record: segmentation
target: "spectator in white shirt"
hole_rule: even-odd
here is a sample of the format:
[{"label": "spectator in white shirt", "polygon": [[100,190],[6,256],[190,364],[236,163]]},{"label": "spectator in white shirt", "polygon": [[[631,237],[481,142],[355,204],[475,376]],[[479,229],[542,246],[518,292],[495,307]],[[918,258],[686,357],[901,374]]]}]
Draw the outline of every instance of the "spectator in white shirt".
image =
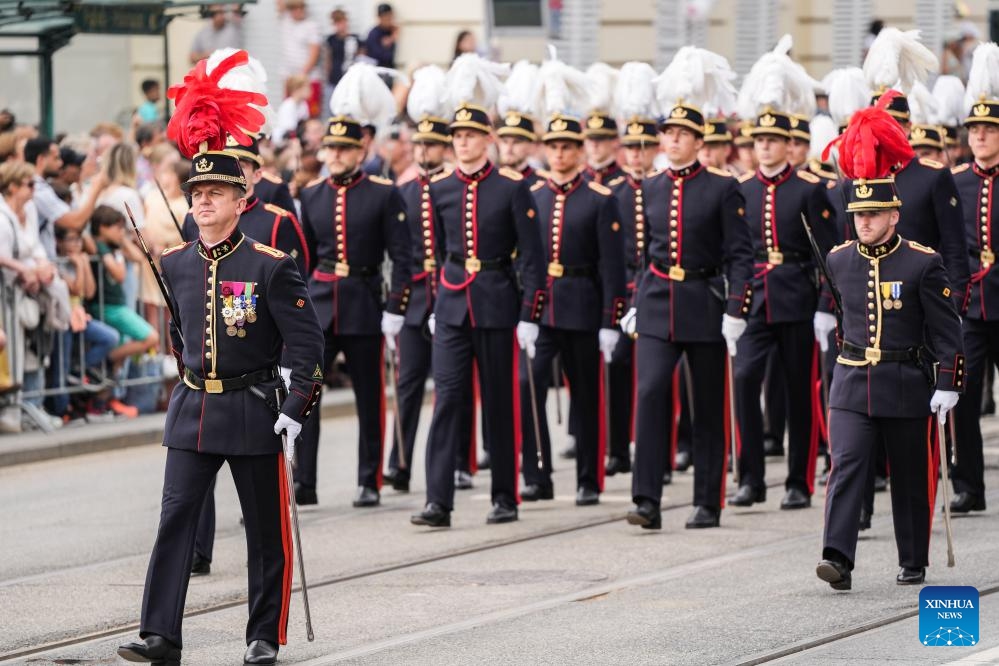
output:
[{"label": "spectator in white shirt", "polygon": [[276,145],[281,146],[287,142],[288,138],[296,133],[300,123],[310,118],[308,100],[312,91],[310,81],[303,75],[293,75],[287,79],[287,96],[279,105],[272,135],[273,140]]},{"label": "spectator in white shirt", "polygon": [[280,74],[283,82],[295,74],[307,76],[312,87],[312,94],[310,98],[310,115],[317,115],[319,111],[319,99],[321,87],[320,74],[318,67],[322,41],[321,30],[318,22],[308,16],[305,0],[277,0],[277,8],[279,13],[282,44]]}]

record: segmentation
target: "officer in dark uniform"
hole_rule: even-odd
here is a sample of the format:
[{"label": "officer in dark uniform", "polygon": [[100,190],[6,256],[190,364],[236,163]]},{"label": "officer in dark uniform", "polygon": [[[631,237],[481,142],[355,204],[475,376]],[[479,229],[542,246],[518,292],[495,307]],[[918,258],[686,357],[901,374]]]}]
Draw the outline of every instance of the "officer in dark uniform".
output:
[{"label": "officer in dark uniform", "polygon": [[[368,507],[380,504],[382,448],[384,439],[384,379],[383,336],[392,351],[411,296],[411,245],[404,204],[393,182],[364,173],[359,167],[362,158],[361,123],[349,116],[331,117],[324,140],[330,177],[314,180],[301,193],[302,221],[314,267],[308,284],[325,337],[324,369],[329,367],[340,351],[344,353],[357,407],[359,426],[358,489],[353,502],[355,507]],[[296,472],[296,494],[305,503],[317,503],[315,493],[320,419],[316,417],[306,422],[302,435],[302,453]],[[387,252],[392,261],[391,278],[387,303],[383,297],[382,263]]]},{"label": "officer in dark uniform", "polygon": [[[905,239],[896,232],[902,202],[889,174],[856,170],[854,155],[841,155],[841,163],[853,181],[850,185],[848,211],[854,214],[858,240],[839,245],[828,255],[828,269],[842,302],[841,345],[830,394],[830,448],[833,462],[827,486],[823,554],[815,573],[836,590],[851,589],[861,506],[876,449],[883,443],[889,459],[894,527],[900,567],[898,584],[921,584],[925,577],[939,460],[933,413],[943,420],[963,390],[965,367],[958,314],[941,256],[925,246]],[[883,145],[904,145],[904,136],[880,109],[872,109],[853,119],[847,132],[870,133]],[[816,314],[816,334],[820,333],[820,320],[832,316],[822,312]],[[863,163],[875,163],[873,145]],[[897,132],[893,138],[883,131],[885,125]],[[927,354],[926,343],[933,345],[933,356]]]},{"label": "officer in dark uniform", "polygon": [[766,109],[758,115],[752,129],[759,166],[756,172],[739,177],[755,251],[754,300],[746,333],[741,339],[734,365],[736,400],[741,446],[740,461],[740,489],[729,501],[737,507],[765,501],[766,493],[762,414],[758,402],[769,355],[776,349],[779,359],[773,369],[783,375],[789,422],[788,473],[781,509],[796,509],[810,507],[819,435],[813,419],[815,413],[814,388],[819,375],[812,321],[817,305],[818,278],[802,216],[808,218],[820,250],[825,253],[834,246],[836,238],[831,219],[833,212],[822,180],[809,172],[794,169],[788,160],[792,116],[774,109]]},{"label": "officer in dark uniform", "polygon": [[[520,369],[520,387],[525,489],[521,493],[521,500],[532,501],[554,498],[551,476],[551,444],[545,410],[552,361],[556,354],[561,355],[569,384],[572,403],[578,412],[576,505],[596,505],[603,488],[606,427],[600,354],[608,361],[621,335],[616,327],[625,310],[624,252],[617,204],[609,188],[584,179],[581,173],[583,136],[578,119],[557,113],[549,120],[543,141],[550,170],[549,179],[531,187],[539,213],[547,260],[547,305],[537,343],[537,355]],[[538,469],[532,409],[529,400],[528,371],[534,374],[544,468]]]},{"label": "officer in dark uniform", "polygon": [[956,460],[952,474],[955,495],[950,510],[960,513],[982,511],[986,508],[980,408],[986,369],[999,355],[999,274],[995,267],[997,250],[993,238],[993,226],[999,215],[999,206],[994,206],[993,201],[999,173],[999,97],[989,97],[973,106],[965,123],[968,129],[969,146],[975,158],[973,164],[965,164],[952,169],[962,205],[967,243],[971,251],[972,272],[967,310],[963,321],[965,350],[967,354],[967,394],[955,410]]},{"label": "officer in dark uniform", "polygon": [[661,529],[660,503],[666,460],[667,417],[671,412],[671,375],[681,354],[685,353],[691,369],[694,401],[693,443],[694,455],[694,512],[685,525],[689,528],[718,527],[724,500],[727,446],[726,345],[732,354],[751,306],[752,246],[745,216],[745,202],[735,178],[726,172],[699,164],[696,158],[704,132],[704,116],[696,107],[680,102],[671,108],[660,128],[665,134],[665,150],[672,166],[646,179],[642,185],[648,239],[646,266],[637,286],[636,307],[629,311],[621,325],[627,334],[637,332],[636,355],[638,386],[635,457],[632,492],[637,507],[628,514],[628,523],[651,529]]},{"label": "officer in dark uniform", "polygon": [[[544,259],[533,198],[522,174],[505,166],[498,168],[488,160],[487,151],[493,136],[486,108],[466,102],[457,107],[450,127],[457,166],[454,172],[431,183],[431,197],[437,229],[439,284],[434,313],[433,373],[436,397],[427,448],[427,503],[424,511],[411,517],[414,524],[438,527],[449,526],[453,507],[455,452],[467,439],[461,412],[467,404],[466,394],[473,363],[477,366],[482,393],[483,437],[491,456],[492,506],[486,523],[502,523],[517,520],[520,398],[517,378],[519,358],[514,340],[515,326],[517,343],[533,357],[545,298]],[[518,287],[510,258],[516,252],[523,293]]]},{"label": "officer in dark uniform", "polygon": [[[633,115],[624,127],[620,141],[624,149],[625,161],[623,174],[607,182],[617,200],[622,229],[626,274],[627,301],[633,303],[635,285],[639,275],[645,267],[647,237],[646,232],[645,202],[642,187],[643,180],[653,171],[653,162],[659,150],[655,119]],[[633,439],[635,378],[634,355],[634,342],[630,336],[623,335],[617,342],[610,364],[610,433],[609,454],[605,472],[607,476],[631,472],[630,444]]]},{"label": "officer in dark uniform", "polygon": [[[130,661],[179,664],[182,645],[181,627],[198,516],[218,469],[227,461],[233,476],[245,521],[248,546],[249,608],[244,663],[275,663],[279,644],[285,644],[293,562],[284,455],[278,432],[286,429],[290,443],[319,401],[321,386],[322,335],[305,284],[289,256],[247,236],[236,226],[246,203],[244,196],[245,178],[236,157],[226,152],[204,151],[192,157],[191,177],[184,186],[192,195],[193,212],[200,231],[199,239],[162,252],[162,272],[177,317],[170,322],[172,343],[182,379],[172,392],[163,444],[168,447],[160,523],[147,574],[139,641],[121,646],[118,653]],[[276,393],[284,391],[277,367],[280,360],[291,368],[290,393],[281,401]],[[294,444],[286,452],[293,458]]]},{"label": "officer in dark uniform", "polygon": [[593,111],[586,116],[584,129],[585,145],[588,162],[584,172],[585,176],[596,183],[605,185],[612,180],[624,174],[621,167],[616,158],[619,146],[619,133],[616,121],[610,114],[602,111]]},{"label": "officer in dark uniform", "polygon": [[535,120],[531,115],[517,111],[508,111],[496,124],[496,133],[500,166],[515,169],[523,175],[529,187],[544,181],[546,176],[535,169],[530,163],[537,149],[538,139],[535,129]]}]

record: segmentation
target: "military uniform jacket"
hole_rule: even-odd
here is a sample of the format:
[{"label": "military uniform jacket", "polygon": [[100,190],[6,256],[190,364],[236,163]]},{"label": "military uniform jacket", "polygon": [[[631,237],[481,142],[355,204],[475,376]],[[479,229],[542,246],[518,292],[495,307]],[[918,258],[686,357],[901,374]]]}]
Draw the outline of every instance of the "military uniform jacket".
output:
[{"label": "military uniform jacket", "polygon": [[[838,246],[828,255],[828,267],[843,301],[842,341],[830,395],[830,407],[863,413],[873,417],[918,418],[930,415],[929,403],[934,388],[963,392],[965,366],[961,325],[941,257],[931,249],[895,235],[883,245],[870,247],[853,240]],[[928,342],[939,361],[936,382],[932,383],[932,358],[928,355],[914,356],[915,352]],[[888,360],[887,355],[901,355],[902,359]]]},{"label": "military uniform jacket", "polygon": [[410,299],[405,312],[406,325],[421,326],[433,311],[437,288],[437,268],[436,223],[430,197],[430,181],[434,176],[445,173],[446,169],[442,168],[427,175],[421,174],[399,186],[399,192],[404,202],[412,247],[412,271]]},{"label": "military uniform jacket", "polygon": [[[308,285],[320,322],[324,328],[331,326],[335,335],[380,335],[382,310],[404,315],[409,301],[412,260],[410,238],[403,201],[392,181],[358,172],[341,179],[328,178],[314,181],[301,192],[302,222],[314,267]],[[387,304],[383,296],[382,264],[386,251],[392,260],[391,281]]]},{"label": "military uniform jacket", "polygon": [[[308,278],[310,265],[310,258],[304,233],[296,218],[289,212],[273,204],[265,203],[255,195],[248,199],[247,206],[239,220],[239,229],[246,235],[287,254],[294,260],[304,280]],[[183,240],[188,241],[196,241],[200,234],[192,214],[188,213],[185,217],[183,225]]]},{"label": "military uniform jacket", "polygon": [[600,328],[616,328],[625,311],[626,295],[623,241],[616,200],[608,187],[586,181],[581,174],[561,186],[550,179],[532,186],[547,262],[547,301],[542,323],[553,328],[594,332]]},{"label": "military uniform jacket", "polygon": [[295,216],[295,203],[287,184],[279,178],[265,171],[260,171],[261,178],[254,186],[254,191],[257,197],[261,199],[264,203],[270,203],[289,212],[293,216]]},{"label": "military uniform jacket", "polygon": [[[752,243],[745,217],[745,202],[736,179],[726,172],[696,163],[680,170],[665,169],[643,180],[642,190],[649,241],[646,266],[637,288],[637,333],[677,342],[718,342],[722,340],[721,321],[723,313],[742,318],[748,316],[752,303]],[[723,274],[728,280],[727,295]]]},{"label": "military uniform jacket", "polygon": [[[431,185],[431,198],[437,226],[439,273],[439,283],[435,313],[436,319],[452,326],[461,326],[467,317],[472,328],[514,328],[518,320],[536,322],[540,320],[545,300],[545,258],[538,229],[537,212],[529,189],[520,172],[488,163],[479,172],[469,175],[457,170],[449,174],[435,176]],[[516,252],[522,290],[518,286],[511,257]]]},{"label": "military uniform jacket", "polygon": [[600,168],[595,168],[588,166],[584,169],[583,174],[586,179],[594,181],[598,184],[607,185],[610,181],[614,180],[624,174],[622,167],[615,159],[605,166]]},{"label": "military uniform jacket", "polygon": [[547,178],[547,172],[535,169],[535,168],[529,165],[520,170],[521,175],[523,176],[526,183],[531,188],[539,182],[544,182]]},{"label": "military uniform jacket", "polygon": [[[323,337],[304,282],[291,258],[281,252],[247,237],[237,228],[229,238],[209,249],[197,240],[164,251],[161,261],[163,276],[179,320],[171,322],[172,351],[182,365],[182,379],[173,390],[166,419],[164,446],[222,455],[257,455],[279,453],[282,449],[280,436],[273,434],[276,402],[275,390],[283,384],[276,370],[279,360],[291,369],[291,390],[280,411],[302,424],[319,401],[322,383]],[[265,379],[253,387],[260,395],[246,387],[215,392],[212,386],[197,390],[185,377],[187,370],[201,380],[228,380],[265,370]]]},{"label": "military uniform jacket", "polygon": [[646,249],[646,234],[645,205],[642,190],[642,181],[627,173],[608,181],[607,186],[611,188],[617,201],[623,235],[623,242],[627,283],[629,300],[633,299],[635,283],[640,270],[644,267]]},{"label": "military uniform jacket", "polygon": [[970,256],[971,275],[968,288],[966,316],[970,319],[989,321],[999,320],[999,275],[994,268],[998,241],[993,241],[993,225],[999,210],[999,205],[994,206],[993,201],[998,195],[994,194],[999,167],[984,170],[977,165],[963,164],[952,170],[958,191],[964,218],[965,237]]},{"label": "military uniform jacket", "polygon": [[816,309],[819,285],[813,253],[801,216],[806,215],[818,246],[824,256],[836,243],[834,211],[827,197],[827,189],[824,181],[810,172],[793,170],[789,164],[781,173],[769,178],[759,171],[739,177],[741,190],[746,201],[746,215],[752,239],[755,259],[753,283],[754,298],[751,317],[764,317],[767,323],[811,321]]}]

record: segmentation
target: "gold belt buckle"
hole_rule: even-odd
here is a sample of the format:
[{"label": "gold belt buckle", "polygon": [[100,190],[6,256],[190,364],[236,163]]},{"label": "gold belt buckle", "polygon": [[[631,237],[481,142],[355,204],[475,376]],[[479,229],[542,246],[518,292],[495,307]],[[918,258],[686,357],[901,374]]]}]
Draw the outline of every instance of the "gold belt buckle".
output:
[{"label": "gold belt buckle", "polygon": [[980,252],[980,262],[984,265],[993,265],[995,262],[995,254],[990,248],[986,248]]},{"label": "gold belt buckle", "polygon": [[425,259],[423,263],[423,267],[425,272],[431,272],[435,271],[436,263],[434,259]]},{"label": "gold belt buckle", "polygon": [[549,262],[547,272],[549,276],[553,277],[558,278],[562,277],[564,273],[564,267],[561,263],[557,262]]},{"label": "gold belt buckle", "polygon": [[466,258],[465,263],[465,269],[467,273],[473,274],[477,273],[481,271],[481,261],[475,256]]},{"label": "gold belt buckle", "polygon": [[336,262],[334,271],[335,275],[341,277],[345,277],[349,276],[350,272],[350,268],[348,264],[344,262]]},{"label": "gold belt buckle", "polygon": [[223,393],[223,387],[222,380],[218,379],[204,379],[205,391],[210,394],[219,394]]},{"label": "gold belt buckle", "polygon": [[685,277],[685,271],[683,268],[674,265],[669,267],[668,275],[670,280],[677,281],[684,281]]},{"label": "gold belt buckle", "polygon": [[865,360],[869,361],[872,365],[876,365],[881,359],[881,350],[876,348],[867,347],[864,352]]},{"label": "gold belt buckle", "polygon": [[775,265],[780,265],[783,263],[784,259],[783,253],[779,251],[768,251],[767,255],[767,259],[768,263]]}]

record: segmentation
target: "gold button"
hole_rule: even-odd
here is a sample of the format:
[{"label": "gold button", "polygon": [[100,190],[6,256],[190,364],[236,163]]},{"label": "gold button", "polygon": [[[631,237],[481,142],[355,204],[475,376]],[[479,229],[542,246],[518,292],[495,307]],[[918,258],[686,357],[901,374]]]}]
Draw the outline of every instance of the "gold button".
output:
[{"label": "gold button", "polygon": [[426,238],[430,238],[431,234],[432,233],[428,230],[424,230],[423,232],[423,236]]},{"label": "gold button", "polygon": [[868,309],[871,310],[875,309],[875,305],[873,302],[869,302],[868,305]]},{"label": "gold button", "polygon": [[869,277],[874,277],[875,273],[874,271],[869,271],[868,273]]},{"label": "gold button", "polygon": [[205,345],[210,347],[211,345],[212,347],[212,340],[210,339],[206,339],[205,341]]},{"label": "gold button", "polygon": [[675,249],[676,247],[677,249],[678,245],[676,241],[671,241],[670,243],[670,247]]},{"label": "gold button", "polygon": [[206,321],[210,322],[211,320],[211,315],[208,315],[205,317]]},{"label": "gold button", "polygon": [[876,338],[872,336],[869,339],[870,344],[875,344],[876,340]]},{"label": "gold button", "polygon": [[343,221],[343,217],[341,214],[337,214],[335,217],[335,222],[339,223]]},{"label": "gold button", "polygon": [[207,290],[206,293],[206,295],[212,295],[212,291],[211,290]]},{"label": "gold button", "polygon": [[873,299],[875,295],[873,292],[868,292],[867,295],[867,297]]},{"label": "gold button", "polygon": [[872,325],[868,327],[870,332],[875,332],[876,330],[876,326]]},{"label": "gold button", "polygon": [[868,318],[869,318],[870,321],[874,321],[876,318],[877,317],[873,314],[869,314]]},{"label": "gold button", "polygon": [[429,221],[428,220],[424,220],[422,224],[422,227],[425,229],[429,229],[430,225]]},{"label": "gold button", "polygon": [[773,193],[775,189],[775,186],[773,185],[768,185],[767,190],[769,193]]},{"label": "gold button", "polygon": [[672,209],[670,213],[670,216],[674,218],[678,217],[678,212],[676,209]]},{"label": "gold button", "polygon": [[671,252],[670,255],[673,260],[677,259],[677,255],[678,256],[676,252]]},{"label": "gold button", "polygon": [[205,353],[205,358],[207,359],[211,359],[212,356],[210,351]]},{"label": "gold button", "polygon": [[670,234],[671,238],[675,238],[678,237],[678,232],[674,230],[670,232]]},{"label": "gold button", "polygon": [[635,217],[636,222],[640,222],[644,220],[644,216],[643,215],[639,213],[640,214],[636,214]]}]

